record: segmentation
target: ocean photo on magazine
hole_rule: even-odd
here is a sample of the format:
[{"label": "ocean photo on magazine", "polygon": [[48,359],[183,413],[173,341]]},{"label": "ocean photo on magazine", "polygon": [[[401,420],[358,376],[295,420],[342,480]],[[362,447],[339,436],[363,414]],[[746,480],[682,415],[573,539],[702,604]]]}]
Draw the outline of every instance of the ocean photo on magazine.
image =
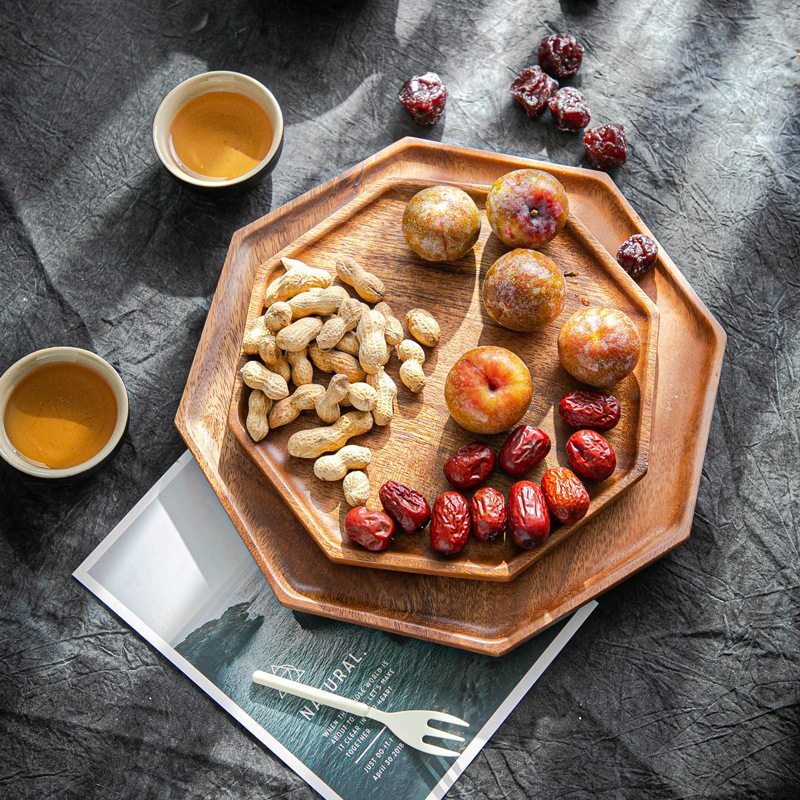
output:
[{"label": "ocean photo on magazine", "polygon": [[405,745],[383,725],[252,683],[254,670],[272,672],[389,711],[419,709],[446,711],[468,721],[471,727],[450,729],[466,738],[464,745],[435,739],[431,741],[457,750],[466,748],[528,672],[566,623],[559,623],[502,658],[489,657],[289,610],[280,604],[196,464],[191,459],[173,475],[87,570],[89,577],[117,599],[270,734],[344,800],[395,797],[425,800],[453,765],[453,759],[424,754]]}]

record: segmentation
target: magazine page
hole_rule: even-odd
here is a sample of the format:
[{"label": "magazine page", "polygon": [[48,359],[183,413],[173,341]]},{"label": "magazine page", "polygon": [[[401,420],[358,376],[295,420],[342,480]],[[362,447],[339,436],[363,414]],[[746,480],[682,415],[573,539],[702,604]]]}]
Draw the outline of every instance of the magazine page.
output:
[{"label": "magazine page", "polygon": [[[493,658],[289,610],[280,605],[193,458],[187,452],[73,574],[86,586],[325,797],[355,800],[392,796],[419,800],[441,798],[596,605],[591,603],[502,658]],[[427,741],[460,751],[457,758],[428,755],[406,745],[386,726],[253,683],[251,674],[257,670],[274,673],[388,711],[415,709],[445,711],[469,722],[469,729],[436,724],[466,738],[463,744],[437,739]]]}]

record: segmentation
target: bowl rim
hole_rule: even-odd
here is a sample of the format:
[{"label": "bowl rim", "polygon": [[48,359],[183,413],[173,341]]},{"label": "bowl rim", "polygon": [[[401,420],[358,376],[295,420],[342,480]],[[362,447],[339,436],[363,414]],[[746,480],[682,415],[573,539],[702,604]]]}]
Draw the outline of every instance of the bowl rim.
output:
[{"label": "bowl rim", "polygon": [[[283,115],[278,101],[267,87],[255,78],[239,72],[224,70],[215,70],[197,74],[183,81],[173,88],[162,100],[153,119],[152,132],[153,144],[159,159],[164,167],[175,177],[184,182],[201,188],[222,188],[235,186],[247,181],[267,167],[279,152],[282,144],[284,129]],[[227,81],[232,85],[247,86],[255,90],[260,97],[259,103],[267,113],[273,126],[273,139],[268,153],[258,164],[245,174],[228,180],[208,179],[198,178],[183,171],[177,166],[169,153],[161,146],[160,137],[161,130],[168,129],[177,113],[190,99],[214,91],[221,91],[221,84]],[[169,110],[173,103],[177,104],[174,113],[170,114]],[[196,90],[206,85],[203,89],[192,94]],[[187,96],[185,100],[181,101],[181,96]]]},{"label": "bowl rim", "polygon": [[[100,464],[115,450],[125,431],[129,415],[129,400],[125,385],[116,369],[102,357],[91,351],[74,347],[60,346],[37,350],[14,362],[0,377],[0,457],[17,470],[35,477],[51,479],[71,477],[92,469]],[[70,467],[54,469],[41,466],[18,453],[11,443],[5,429],[5,410],[9,398],[22,379],[39,367],[57,363],[79,363],[93,369],[103,378],[112,390],[117,406],[117,417],[114,429],[109,439],[102,449],[89,460]]]}]

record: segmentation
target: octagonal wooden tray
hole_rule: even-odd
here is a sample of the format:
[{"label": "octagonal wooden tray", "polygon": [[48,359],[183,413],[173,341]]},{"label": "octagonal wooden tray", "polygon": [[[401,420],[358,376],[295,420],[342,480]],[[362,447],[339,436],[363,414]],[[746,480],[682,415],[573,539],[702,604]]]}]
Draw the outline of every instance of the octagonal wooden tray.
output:
[{"label": "octagonal wooden tray", "polygon": [[522,166],[540,166],[556,175],[570,194],[572,208],[608,252],[616,252],[620,242],[637,231],[653,236],[606,174],[542,163],[522,158],[408,138],[396,143],[235,233],[176,416],[176,425],[277,596],[289,608],[495,656],[502,655],[668,552],[689,536],[726,339],[724,332],[663,249],[655,268],[639,285],[660,309],[657,379],[648,475],[515,581],[501,583],[372,570],[333,563],[324,555],[228,427],[227,414],[253,280],[258,266],[386,176],[487,185],[504,173]]},{"label": "octagonal wooden tray", "polygon": [[[481,438],[498,452],[507,434],[480,437],[461,429],[450,417],[442,395],[447,372],[464,352],[480,345],[502,345],[523,358],[534,380],[533,400],[522,422],[544,429],[554,443],[549,456],[525,478],[539,482],[546,469],[559,465],[569,467],[564,446],[571,433],[555,412],[562,396],[579,385],[559,366],[556,341],[561,325],[574,311],[589,306],[608,306],[624,311],[635,323],[644,347],[635,371],[612,389],[625,410],[619,425],[606,434],[619,459],[613,476],[600,483],[586,482],[592,500],[586,516],[574,525],[560,526],[554,521],[552,533],[543,546],[522,551],[508,535],[503,542],[481,543],[472,537],[458,557],[441,556],[430,547],[428,532],[396,536],[390,547],[379,553],[370,552],[350,541],[343,531],[347,511],[340,482],[321,482],[313,476],[313,461],[287,456],[287,441],[296,430],[322,425],[313,411],[302,414],[294,423],[272,430],[262,442],[254,443],[246,429],[248,390],[237,372],[250,356],[240,353],[228,423],[241,444],[262,469],[326,555],[334,561],[369,567],[497,581],[511,580],[578,529],[646,473],[651,423],[658,321],[657,308],[573,214],[562,232],[542,249],[566,276],[567,296],[564,311],[541,332],[521,334],[499,326],[484,311],[480,296],[483,277],[497,258],[509,250],[492,233],[484,212],[488,187],[465,186],[483,216],[481,234],[473,250],[458,262],[434,265],[419,258],[408,248],[401,230],[401,218],[408,201],[430,182],[400,178],[376,182],[368,191],[265,262],[256,272],[246,326],[262,313],[265,290],[283,271],[280,258],[289,257],[334,272],[335,257],[344,254],[357,259],[385,281],[386,298],[401,321],[409,309],[422,306],[439,321],[443,336],[426,361],[427,384],[423,393],[415,396],[399,381],[399,361],[392,356],[386,368],[399,387],[395,415],[389,426],[374,429],[352,442],[370,447],[373,455],[367,471],[373,489],[369,507],[381,508],[377,488],[392,478],[411,484],[430,500],[451,489],[441,470],[446,459],[461,446]],[[497,469],[487,483],[507,495],[515,480]],[[330,376],[315,370],[315,382],[326,386]]]}]

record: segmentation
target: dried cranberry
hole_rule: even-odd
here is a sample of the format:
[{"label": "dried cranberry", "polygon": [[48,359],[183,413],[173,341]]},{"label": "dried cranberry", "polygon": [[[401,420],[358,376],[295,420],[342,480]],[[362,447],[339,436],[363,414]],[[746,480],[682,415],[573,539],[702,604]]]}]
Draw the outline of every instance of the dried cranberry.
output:
[{"label": "dried cranberry", "polygon": [[380,486],[379,497],[385,512],[407,533],[411,533],[423,527],[430,519],[431,511],[427,501],[418,491],[398,481],[391,480]]},{"label": "dried cranberry", "polygon": [[560,33],[545,37],[540,43],[538,49],[538,58],[539,64],[543,70],[553,77],[560,79],[576,74],[581,65],[584,51],[583,47],[572,35]]},{"label": "dried cranberry", "polygon": [[564,396],[559,405],[559,414],[565,423],[574,428],[592,428],[602,431],[610,430],[618,424],[621,412],[620,404],[617,398],[612,395],[594,391],[580,390],[573,390]]},{"label": "dried cranberry", "polygon": [[557,126],[560,130],[574,132],[586,127],[590,120],[591,116],[588,106],[582,93],[573,87],[563,87],[550,97],[548,106],[553,116]]},{"label": "dried cranberry", "polygon": [[582,478],[595,481],[602,481],[611,476],[616,468],[616,457],[613,449],[604,437],[592,430],[580,430],[573,434],[567,442],[566,449],[569,461],[576,474]]},{"label": "dried cranberry", "polygon": [[510,90],[513,97],[525,110],[528,115],[532,117],[539,116],[547,106],[547,102],[558,87],[558,83],[546,74],[537,66],[531,66],[524,69],[512,83]]},{"label": "dried cranberry", "polygon": [[658,250],[656,242],[642,234],[635,234],[627,239],[620,247],[616,256],[616,260],[625,271],[633,278],[638,280],[646,274],[653,266],[657,260]]},{"label": "dried cranberry", "polygon": [[583,142],[585,151],[590,164],[595,169],[607,170],[621,166],[627,161],[628,149],[624,132],[624,128],[621,124],[600,125],[585,132]]},{"label": "dried cranberry", "polygon": [[425,125],[433,125],[440,119],[444,111],[448,93],[439,75],[434,72],[428,72],[422,75],[414,76],[406,80],[400,90],[398,96],[401,103],[417,123]]},{"label": "dried cranberry", "polygon": [[445,464],[443,470],[448,481],[457,489],[466,489],[471,488],[483,482],[487,479],[494,468],[496,460],[495,454],[489,446],[482,442],[474,442],[461,447]]}]

